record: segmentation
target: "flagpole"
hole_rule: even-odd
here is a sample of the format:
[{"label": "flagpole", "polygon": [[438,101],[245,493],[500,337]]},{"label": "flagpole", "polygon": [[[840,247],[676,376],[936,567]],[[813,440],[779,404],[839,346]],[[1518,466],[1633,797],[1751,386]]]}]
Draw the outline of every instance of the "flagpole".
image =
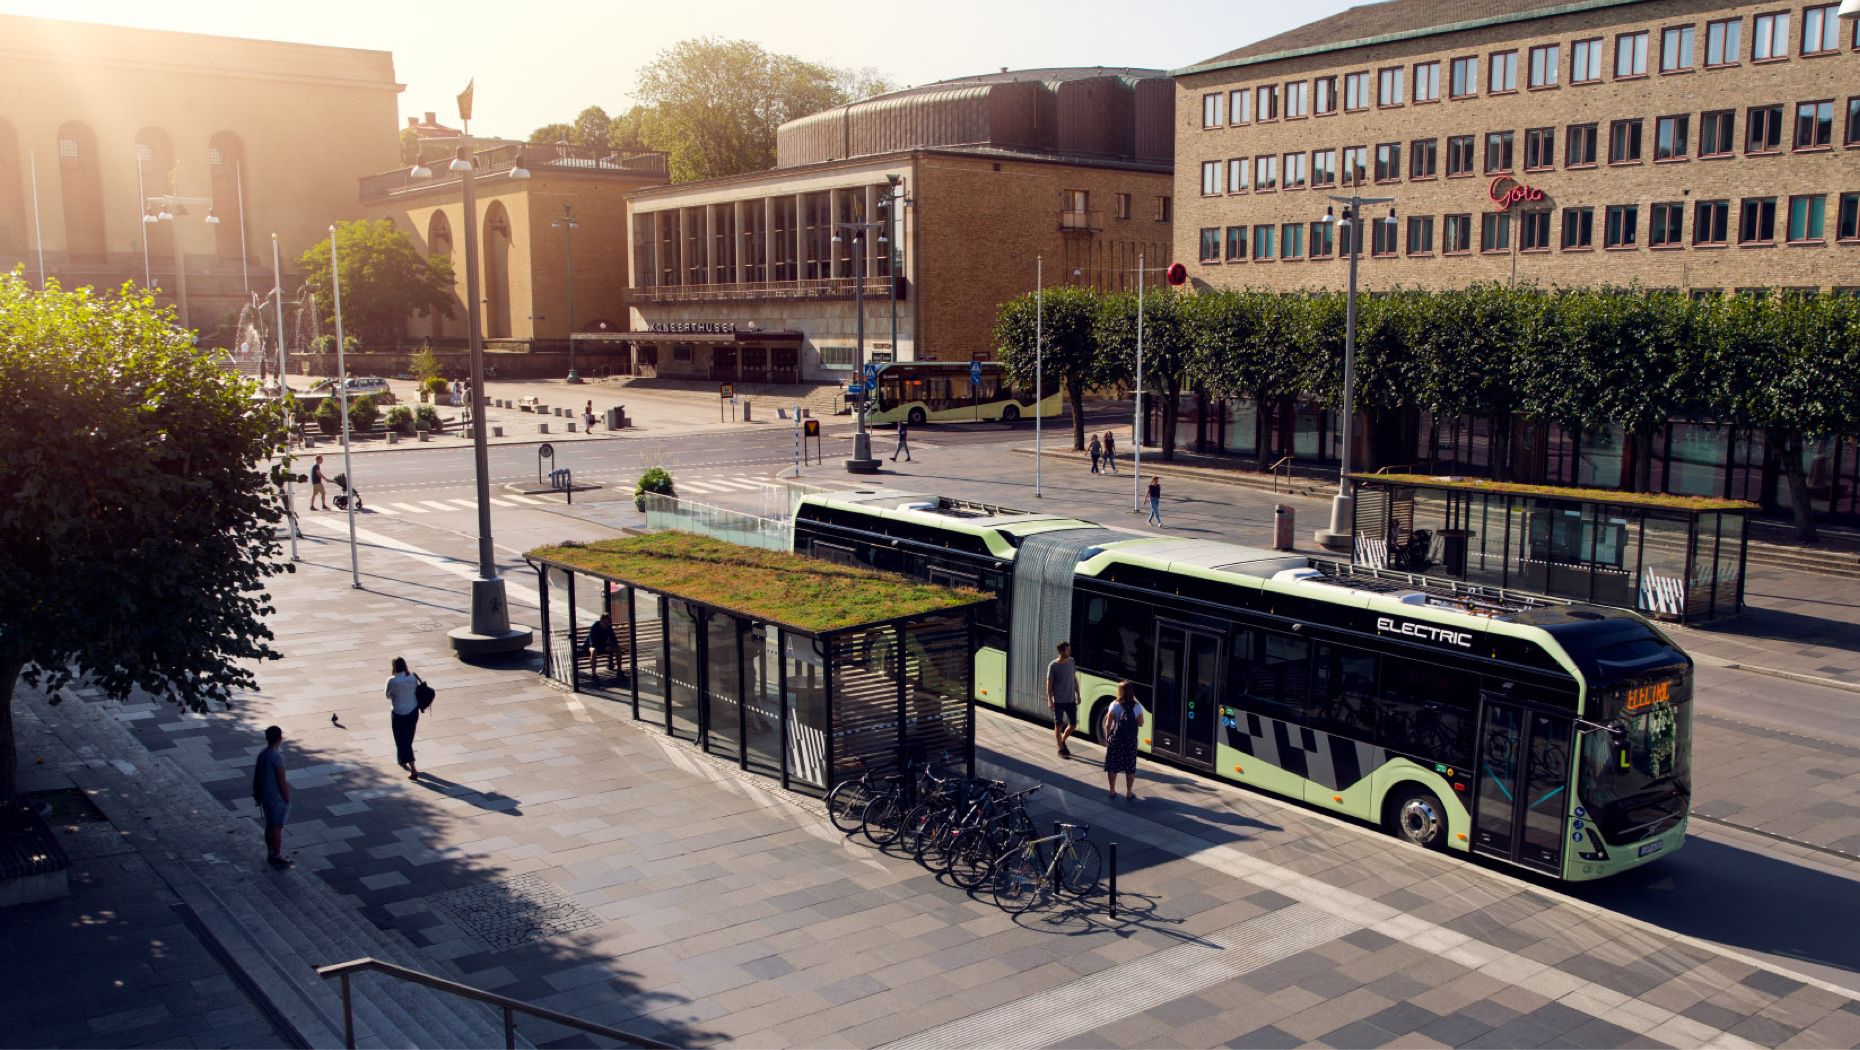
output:
[{"label": "flagpole", "polygon": [[336,226],[329,226],[337,347],[337,380],[340,398],[344,467],[346,486],[345,498],[351,551],[352,585],[353,589],[361,589],[359,578],[359,558],[356,533],[355,512],[358,499],[356,482],[352,468],[351,448],[352,442],[350,423],[347,376],[344,353],[344,341]]},{"label": "flagpole", "polygon": [[274,304],[276,312],[279,368],[277,377],[279,389],[279,402],[286,428],[285,450],[286,454],[285,501],[290,538],[292,561],[298,561],[297,538],[298,528],[294,508],[292,477],[289,467],[289,437],[292,421],[291,405],[286,381],[287,355],[282,299],[280,249],[278,237],[275,233],[271,235],[274,272]]},{"label": "flagpole", "polygon": [[40,283],[40,291],[44,292],[46,285],[46,275],[42,223],[41,219],[36,166],[36,151],[29,150],[29,163],[31,170],[31,181],[36,242]]}]

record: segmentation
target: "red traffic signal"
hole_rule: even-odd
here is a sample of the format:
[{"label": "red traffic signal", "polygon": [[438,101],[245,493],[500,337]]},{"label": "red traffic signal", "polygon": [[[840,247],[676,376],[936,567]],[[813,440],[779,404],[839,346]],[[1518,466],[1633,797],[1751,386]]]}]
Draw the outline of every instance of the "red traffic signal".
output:
[{"label": "red traffic signal", "polygon": [[1170,265],[1166,271],[1166,281],[1172,286],[1179,286],[1185,283],[1187,279],[1187,270],[1184,264],[1178,262]]}]

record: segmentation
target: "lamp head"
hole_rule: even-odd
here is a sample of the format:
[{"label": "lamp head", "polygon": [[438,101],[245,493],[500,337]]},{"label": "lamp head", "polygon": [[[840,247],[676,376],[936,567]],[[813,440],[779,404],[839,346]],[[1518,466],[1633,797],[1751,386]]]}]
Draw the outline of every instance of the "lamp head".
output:
[{"label": "lamp head", "polygon": [[142,217],[142,222],[146,224],[152,224],[159,221],[155,213],[151,210],[146,209]]},{"label": "lamp head", "polygon": [[454,172],[470,172],[474,170],[473,162],[465,146],[461,146],[456,149],[454,159],[448,164],[448,170]]},{"label": "lamp head", "polygon": [[526,151],[519,150],[516,161],[508,174],[509,179],[524,180],[531,178],[531,174],[526,165]]},{"label": "lamp head", "polygon": [[216,213],[216,209],[210,206],[204,222],[209,225],[218,225],[221,221]]},{"label": "lamp head", "polygon": [[420,181],[430,180],[434,177],[432,169],[417,161],[409,170],[408,175],[409,179]]},{"label": "lamp head", "polygon": [[1336,219],[1334,206],[1327,206],[1325,215],[1322,220],[1325,224],[1330,225],[1335,224]]},{"label": "lamp head", "polygon": [[167,205],[163,205],[157,215],[158,221],[173,221],[174,214]]}]

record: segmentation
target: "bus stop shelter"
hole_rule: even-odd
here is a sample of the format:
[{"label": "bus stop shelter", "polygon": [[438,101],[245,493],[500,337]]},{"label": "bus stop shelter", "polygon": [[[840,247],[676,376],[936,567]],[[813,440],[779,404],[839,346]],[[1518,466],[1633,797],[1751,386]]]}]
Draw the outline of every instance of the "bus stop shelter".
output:
[{"label": "bus stop shelter", "polygon": [[630,716],[756,773],[779,778],[783,787],[818,794],[865,768],[892,769],[912,758],[974,772],[973,678],[974,623],[992,596],[783,552],[744,547],[704,536],[670,531],[588,544],[537,548],[525,556],[539,576],[546,674],[574,691],[622,704]]},{"label": "bus stop shelter", "polygon": [[1742,612],[1749,514],[1759,508],[1745,501],[1508,483],[1472,478],[1387,474],[1351,475],[1354,503],[1352,563],[1357,566],[1411,573],[1511,592],[1629,609],[1656,618],[1685,624],[1728,618]]}]

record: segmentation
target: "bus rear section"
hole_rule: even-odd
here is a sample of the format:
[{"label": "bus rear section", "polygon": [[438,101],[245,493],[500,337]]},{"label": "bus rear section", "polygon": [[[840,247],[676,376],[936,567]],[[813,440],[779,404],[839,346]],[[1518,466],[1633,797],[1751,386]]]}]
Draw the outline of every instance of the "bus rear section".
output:
[{"label": "bus rear section", "polygon": [[[994,362],[903,362],[879,366],[874,396],[868,405],[868,421],[879,424],[904,422],[914,426],[930,422],[939,423],[1016,421],[1036,415],[1034,391],[1014,389],[1002,364]],[[1060,389],[1042,392],[1037,408],[1042,418],[1053,418],[1063,409]]]}]

